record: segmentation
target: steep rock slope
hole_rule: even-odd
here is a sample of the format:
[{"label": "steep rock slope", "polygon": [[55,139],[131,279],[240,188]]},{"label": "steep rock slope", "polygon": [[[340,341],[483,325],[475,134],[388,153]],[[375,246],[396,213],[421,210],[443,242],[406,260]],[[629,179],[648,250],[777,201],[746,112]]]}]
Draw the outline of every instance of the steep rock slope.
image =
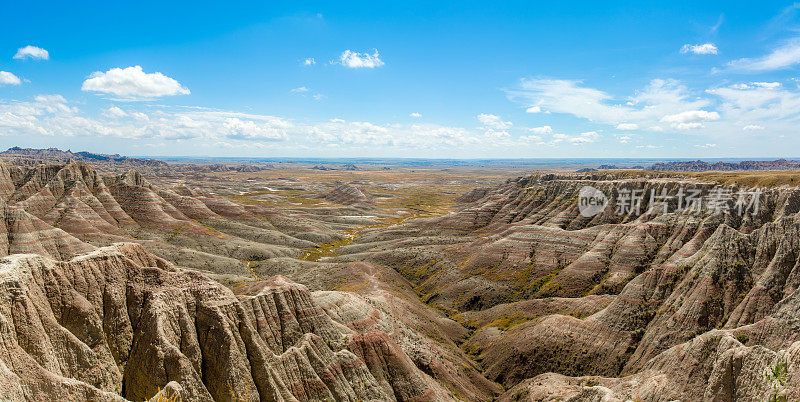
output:
[{"label": "steep rock slope", "polygon": [[[747,350],[789,351],[799,335],[798,314],[783,307],[797,296],[800,191],[795,188],[764,189],[757,212],[751,209],[738,214],[735,194],[743,188],[727,187],[733,197],[725,200],[719,210],[677,211],[677,197],[667,202],[668,213],[662,213],[663,205],[649,202],[649,194],[675,194],[682,190],[698,190],[707,195],[717,190],[716,183],[677,178],[639,177],[600,173],[564,175],[538,174],[509,181],[495,189],[478,191],[463,197],[468,202],[457,212],[384,230],[366,231],[354,245],[345,247],[337,261],[365,260],[395,269],[408,279],[425,301],[451,313],[453,317],[475,330],[463,347],[480,361],[487,377],[510,388],[534,376],[545,388],[549,385],[538,375],[549,372],[573,376],[597,375],[608,377],[631,374],[647,378],[645,370],[656,376],[655,363],[664,371],[697,369],[694,362],[677,362],[674,347],[693,348],[702,337],[721,329],[734,333]],[[588,184],[605,193],[610,202],[595,216],[583,217],[577,203],[580,189]],[[625,189],[641,191],[644,196],[639,207],[620,213],[616,210]],[[700,386],[678,388],[671,394],[684,399],[701,399],[706,391]],[[721,368],[696,371],[703,382],[727,381]],[[752,369],[762,373],[767,363]],[[587,303],[598,303],[596,308],[585,308]],[[738,371],[729,381],[739,381]],[[749,371],[742,378],[758,376]],[[601,295],[604,302],[590,300]]]},{"label": "steep rock slope", "polygon": [[241,205],[222,197],[194,192],[186,187],[160,188],[151,184],[138,172],[131,170],[119,176],[102,176],[92,167],[84,163],[71,161],[62,165],[37,165],[32,167],[0,165],[0,212],[5,218],[0,223],[0,254],[5,248],[5,254],[30,252],[65,259],[92,250],[88,244],[103,245],[116,241],[135,241],[147,244],[150,250],[181,265],[216,272],[249,275],[246,261],[302,255],[303,251],[319,243],[343,239],[341,232],[323,221],[261,205]]},{"label": "steep rock slope", "polygon": [[[0,385],[0,399],[47,399],[142,400],[153,396],[171,382],[185,400],[224,400],[249,397],[264,400],[449,400],[451,394],[419,369],[383,330],[375,328],[360,332],[332,319],[304,287],[280,277],[252,284],[238,295],[196,272],[182,270],[150,254],[137,244],[117,244],[62,262],[35,255],[13,255],[0,261]],[[356,315],[365,306],[357,301],[347,309]]]}]

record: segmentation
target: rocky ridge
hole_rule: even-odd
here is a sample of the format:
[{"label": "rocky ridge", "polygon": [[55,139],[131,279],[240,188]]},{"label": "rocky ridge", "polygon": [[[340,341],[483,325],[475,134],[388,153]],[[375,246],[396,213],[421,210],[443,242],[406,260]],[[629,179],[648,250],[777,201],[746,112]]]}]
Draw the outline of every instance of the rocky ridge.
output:
[{"label": "rocky ridge", "polygon": [[[797,297],[800,236],[800,190],[792,187],[764,190],[758,212],[735,214],[735,197],[724,202],[726,211],[675,212],[677,200],[671,200],[665,215],[644,197],[640,209],[621,214],[615,210],[625,188],[639,190],[644,194],[675,194],[680,188],[697,189],[708,195],[718,184],[682,178],[633,178],[601,172],[569,175],[537,174],[510,181],[480,197],[476,193],[460,211],[442,217],[413,221],[399,227],[368,232],[344,250],[341,260],[365,260],[392,267],[410,280],[424,301],[446,311],[473,331],[463,347],[481,363],[487,378],[514,389],[514,393],[537,401],[549,387],[562,387],[581,400],[595,400],[581,393],[586,384],[569,376],[598,376],[609,391],[603,394],[623,399],[637,395],[667,395],[674,399],[701,399],[708,395],[739,395],[756,400],[772,391],[763,374],[779,360],[788,367],[787,384],[797,384],[799,362],[793,353],[799,333],[797,314],[788,308]],[[582,217],[577,204],[579,190],[589,184],[608,195],[608,206],[595,216]],[[729,358],[751,359],[750,355],[765,356],[758,365],[729,374]],[[686,371],[699,375],[698,383],[684,384]],[[683,359],[686,353],[697,353],[705,358],[694,361]],[[634,374],[640,382],[615,377]],[[704,360],[719,355],[720,362]],[[728,187],[732,194],[744,189]],[[663,378],[655,386],[650,378]]]},{"label": "rocky ridge", "polygon": [[[7,398],[147,399],[161,390],[200,400],[229,400],[248,395],[268,400],[368,399],[373,400],[562,400],[667,400],[800,398],[799,306],[800,189],[786,187],[762,190],[759,208],[738,215],[733,197],[717,210],[677,211],[677,197],[660,206],[644,196],[638,209],[616,210],[628,190],[673,195],[683,188],[709,194],[717,190],[717,183],[672,177],[631,177],[603,172],[579,174],[537,174],[510,180],[499,187],[478,189],[459,198],[463,204],[451,214],[365,230],[324,261],[299,261],[295,250],[337,234],[335,220],[308,219],[299,222],[279,208],[242,204],[183,186],[160,189],[135,172],[103,178],[89,166],[74,161],[64,165],[28,167],[0,165],[0,199],[4,201],[7,257],[0,262],[0,380]],[[257,264],[248,264],[258,279],[228,289],[204,274],[182,268],[180,253],[170,253],[165,249],[204,251],[224,265],[261,254]],[[591,186],[608,196],[608,204],[594,216],[582,216],[577,203],[583,186]],[[100,247],[120,239],[138,242]],[[747,189],[728,186],[731,194]]]},{"label": "rocky ridge", "polygon": [[134,244],[116,244],[67,261],[57,261],[37,255],[13,255],[0,262],[0,381],[3,398],[37,400],[47,399],[140,400],[150,398],[171,381],[179,385],[180,395],[186,400],[228,400],[234,397],[267,400],[448,400],[450,393],[417,368],[385,331],[393,331],[390,321],[377,328],[355,331],[348,317],[373,315],[374,308],[365,300],[348,296],[346,305],[336,304],[337,293],[323,294],[324,308],[305,287],[280,276],[254,283],[236,294],[197,272],[181,270]]}]

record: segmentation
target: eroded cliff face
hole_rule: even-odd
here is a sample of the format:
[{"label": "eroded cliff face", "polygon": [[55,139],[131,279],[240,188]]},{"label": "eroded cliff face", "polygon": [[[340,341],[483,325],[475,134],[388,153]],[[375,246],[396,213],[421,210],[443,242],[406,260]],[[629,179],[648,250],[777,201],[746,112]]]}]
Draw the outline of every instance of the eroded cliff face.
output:
[{"label": "eroded cliff face", "polygon": [[[758,399],[772,391],[763,372],[781,361],[788,366],[787,383],[797,384],[799,363],[793,354],[800,336],[799,315],[787,308],[797,296],[800,261],[800,190],[793,188],[763,190],[758,211],[736,214],[735,197],[725,202],[729,211],[676,212],[676,200],[670,201],[667,214],[649,208],[649,192],[675,194],[681,188],[711,192],[718,184],[688,179],[596,174],[570,175],[539,174],[510,181],[495,189],[476,191],[463,197],[468,203],[459,211],[443,217],[414,221],[400,227],[365,233],[339,260],[364,260],[393,267],[411,281],[426,302],[452,312],[454,318],[475,330],[463,345],[481,364],[487,378],[514,390],[503,397],[532,395],[529,400],[539,400],[552,387],[568,389],[571,396],[579,395],[586,382],[568,376],[600,375],[591,381],[610,384],[607,391],[590,390],[581,400],[595,400],[591,395],[652,399],[699,399],[742,395],[745,400]],[[582,217],[576,202],[581,188],[589,184],[609,196],[608,206],[595,216]],[[619,214],[615,209],[622,188],[640,190],[645,195],[639,210]],[[635,373],[635,380],[608,379]],[[700,379],[689,381],[688,372]],[[740,188],[729,188],[734,195]]]},{"label": "eroded cliff face", "polygon": [[[450,393],[417,368],[387,333],[393,330],[389,321],[379,328],[356,331],[346,317],[372,314],[373,308],[364,300],[353,296],[343,308],[329,302],[324,310],[305,287],[278,276],[252,285],[238,295],[197,272],[178,269],[135,244],[116,244],[64,262],[37,255],[13,255],[0,262],[0,398],[15,400],[77,400],[140,400],[150,398],[171,382],[185,400],[231,400],[237,398],[268,400],[452,400]],[[329,301],[337,292],[324,295]]]},{"label": "eroded cliff face", "polygon": [[[499,187],[475,190],[461,197],[462,207],[448,215],[362,231],[359,237],[323,261],[300,261],[301,249],[340,238],[340,226],[263,205],[245,205],[181,186],[167,189],[154,186],[136,172],[101,179],[89,166],[72,162],[65,165],[27,168],[0,165],[0,347],[0,399],[140,400],[177,393],[187,400],[487,400],[498,396],[503,400],[636,400],[759,400],[777,395],[800,400],[800,189],[788,188],[764,190],[757,213],[674,212],[674,200],[666,214],[651,210],[646,196],[638,211],[615,212],[621,188],[672,194],[682,187],[709,192],[717,184],[673,177],[636,178],[604,174],[565,175],[539,174],[508,181]],[[261,260],[252,271],[263,278],[229,289],[190,267],[219,272],[246,271],[250,260]],[[582,217],[576,202],[582,186],[591,185],[609,196],[609,205],[595,216]],[[764,375],[778,370],[779,381]]]},{"label": "eroded cliff face", "polygon": [[305,213],[260,205],[241,205],[223,197],[198,193],[184,186],[163,188],[150,184],[141,174],[132,170],[117,176],[102,176],[88,164],[72,161],[60,165],[16,166],[0,163],[0,255],[34,253],[62,260],[71,258],[112,242],[131,241],[145,244],[153,253],[186,267],[224,274],[250,275],[245,261],[255,261],[278,257],[299,257],[305,249],[313,247],[320,242],[328,242],[344,238],[340,232],[321,220],[310,218]]}]

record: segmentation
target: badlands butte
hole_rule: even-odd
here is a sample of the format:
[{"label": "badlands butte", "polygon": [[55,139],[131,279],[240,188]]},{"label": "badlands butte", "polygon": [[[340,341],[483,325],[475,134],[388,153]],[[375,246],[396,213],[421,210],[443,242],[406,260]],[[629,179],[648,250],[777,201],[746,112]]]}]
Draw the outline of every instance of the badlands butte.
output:
[{"label": "badlands butte", "polygon": [[[162,163],[116,157],[111,158],[18,149],[0,167],[0,400],[159,400],[242,401],[371,400],[434,401],[800,400],[800,187],[800,172],[678,173],[619,170],[582,173],[537,172],[522,174],[522,167],[406,165],[220,164]],[[622,189],[674,193],[687,188],[709,193],[720,184],[733,192],[760,187],[759,208],[738,213],[734,198],[717,210],[679,211],[673,199],[666,214],[651,208],[646,196],[639,211],[616,212]],[[609,196],[607,207],[592,217],[582,216],[577,200],[581,187],[592,186]]]}]

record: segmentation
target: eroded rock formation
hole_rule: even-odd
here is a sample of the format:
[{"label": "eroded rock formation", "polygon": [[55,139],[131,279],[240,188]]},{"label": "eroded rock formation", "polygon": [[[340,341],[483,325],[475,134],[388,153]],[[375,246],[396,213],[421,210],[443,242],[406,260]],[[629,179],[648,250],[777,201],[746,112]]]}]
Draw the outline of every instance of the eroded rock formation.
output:
[{"label": "eroded rock formation", "polygon": [[[514,180],[490,191],[474,192],[463,199],[468,202],[460,211],[442,217],[414,221],[402,226],[364,233],[338,260],[365,260],[392,267],[409,279],[426,302],[453,313],[453,317],[474,330],[463,346],[479,360],[487,378],[512,389],[503,398],[545,398],[550,390],[563,388],[565,392],[551,398],[576,396],[581,400],[596,400],[601,397],[650,400],[727,398],[740,395],[746,400],[758,400],[774,390],[765,376],[766,369],[786,363],[785,388],[795,397],[800,362],[793,355],[800,331],[796,312],[789,312],[798,294],[800,219],[799,191],[794,188],[763,190],[759,209],[736,214],[734,196],[718,211],[677,211],[676,198],[667,202],[668,213],[661,213],[663,205],[649,204],[649,192],[675,194],[682,188],[713,192],[717,183],[677,178],[640,178],[604,173],[567,175],[539,174]],[[608,206],[595,216],[581,216],[577,202],[579,190],[589,184],[609,196]],[[645,196],[639,208],[619,213],[617,207],[622,189],[641,190]],[[685,359],[688,353],[703,356],[694,360]],[[594,383],[601,388],[583,390]],[[739,187],[727,187],[735,195]]]},{"label": "eroded rock formation", "polygon": [[[316,218],[303,209],[291,211],[258,203],[241,203],[183,186],[157,187],[135,171],[104,178],[88,165],[72,162],[62,165],[27,167],[0,165],[0,334],[0,399],[140,400],[177,393],[186,400],[489,400],[760,400],[772,397],[800,399],[800,191],[794,187],[763,190],[759,209],[737,214],[733,198],[719,211],[679,211],[673,198],[662,208],[646,196],[694,189],[709,193],[717,183],[671,177],[628,177],[624,173],[538,174],[511,180],[495,188],[481,188],[459,197],[462,205],[452,214],[364,230],[322,261],[301,261],[302,250],[341,240],[350,220],[367,221],[372,218],[338,216],[321,207]],[[583,186],[591,185],[608,196],[608,205],[594,216],[582,216],[576,201]],[[621,212],[616,209],[624,188],[645,193],[640,206]],[[224,287],[211,276],[184,267],[253,276]],[[334,189],[335,204],[365,196],[356,186]]]},{"label": "eroded rock formation", "polygon": [[120,243],[64,262],[36,255],[13,255],[0,261],[0,338],[1,398],[38,400],[81,399],[110,400],[125,398],[133,400],[149,399],[171,382],[177,383],[183,400],[229,400],[236,397],[265,400],[451,400],[450,393],[414,365],[404,351],[384,331],[392,332],[391,326],[358,332],[344,316],[373,311],[364,300],[352,300],[345,308],[328,304],[324,310],[305,287],[280,276],[252,284],[237,294],[196,272],[182,270],[146,252],[140,245]]}]

